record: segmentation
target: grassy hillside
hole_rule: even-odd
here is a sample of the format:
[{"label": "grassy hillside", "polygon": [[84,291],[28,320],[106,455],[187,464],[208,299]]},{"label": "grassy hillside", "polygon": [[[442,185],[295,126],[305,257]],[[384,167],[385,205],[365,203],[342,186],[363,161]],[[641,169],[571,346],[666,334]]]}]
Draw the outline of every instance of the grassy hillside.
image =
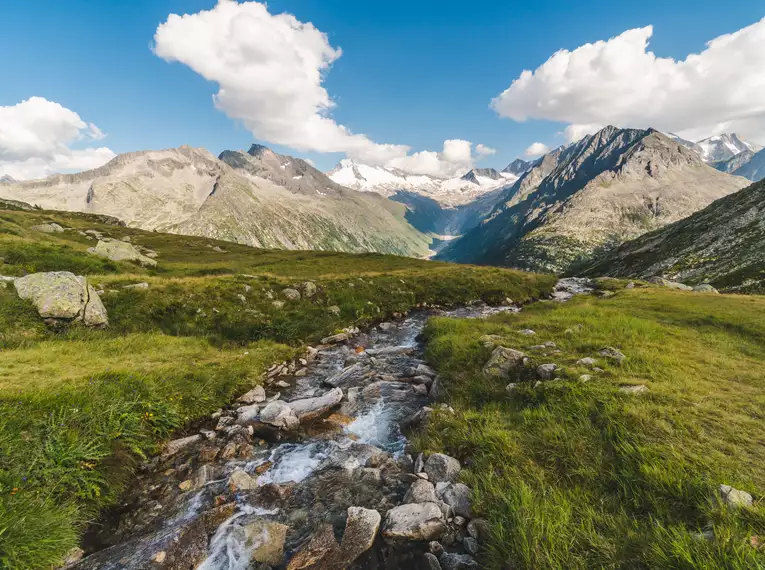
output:
[{"label": "grassy hillside", "polygon": [[[0,275],[19,276],[33,272],[67,270],[86,277],[99,290],[111,323],[107,330],[90,330],[77,326],[55,331],[45,326],[30,302],[19,300],[11,283],[0,288],[0,567],[22,570],[48,569],[75,545],[85,523],[117,499],[137,460],[156,451],[160,443],[192,420],[204,416],[259,381],[263,370],[273,363],[293,357],[297,349],[343,327],[375,322],[422,304],[456,304],[479,298],[492,302],[537,298],[550,291],[555,278],[497,269],[456,266],[391,256],[261,250],[208,239],[146,232],[109,224],[97,216],[51,212],[2,210],[0,216]],[[86,251],[97,243],[83,234],[88,229],[156,251],[158,266],[153,269],[97,258]],[[287,287],[301,288],[310,279],[318,289],[314,297],[290,302],[281,292]],[[31,228],[52,221],[68,229],[62,233],[44,234]],[[147,283],[146,289],[124,289],[124,285]]]},{"label": "grassy hillside", "polygon": [[[705,295],[653,288],[627,290],[612,280],[615,297],[579,297],[567,304],[537,303],[518,315],[500,315],[485,321],[433,319],[427,330],[429,358],[444,376],[445,399],[456,409],[456,414],[438,414],[420,443],[427,450],[446,450],[468,466],[467,481],[474,491],[478,511],[492,522],[493,536],[485,564],[491,568],[570,570],[595,568],[748,569],[765,567],[765,503],[763,424],[765,417],[765,297]],[[479,339],[489,333],[499,345],[525,351],[536,365],[554,362],[561,367],[553,381],[521,381],[511,394],[504,389],[511,380],[487,377],[480,371],[493,350]],[[750,492],[754,498],[753,508],[734,508],[723,505],[717,489],[722,483]],[[622,366],[597,354],[605,346],[615,347],[627,356]],[[529,347],[551,341],[562,351],[545,356]],[[583,357],[595,357],[602,373],[576,363]],[[620,388],[645,384],[648,393],[626,393]],[[530,328],[537,334],[529,337],[518,332]],[[592,377],[586,383],[579,379],[585,373]]]}]

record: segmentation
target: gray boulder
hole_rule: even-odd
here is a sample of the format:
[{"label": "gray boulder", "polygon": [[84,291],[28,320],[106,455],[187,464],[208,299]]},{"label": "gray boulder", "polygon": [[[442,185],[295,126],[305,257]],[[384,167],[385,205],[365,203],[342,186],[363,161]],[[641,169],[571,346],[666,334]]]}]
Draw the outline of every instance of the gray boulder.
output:
[{"label": "gray boulder", "polygon": [[607,358],[620,364],[627,358],[621,351],[613,347],[607,346],[599,351],[599,355]]},{"label": "gray boulder", "polygon": [[687,291],[691,291],[694,289],[689,286],[682,283],[672,281],[659,277],[654,277],[647,280],[654,284],[660,285],[667,288],[680,290]]},{"label": "gray boulder", "polygon": [[442,570],[442,569],[437,557],[431,553],[426,553],[424,556],[426,564],[426,570]]},{"label": "gray boulder", "polygon": [[250,404],[261,403],[266,400],[266,396],[265,389],[261,386],[256,386],[245,394],[239,397],[237,401],[246,404]]},{"label": "gray boulder", "polygon": [[462,555],[454,553],[445,553],[440,557],[440,562],[442,570],[471,570],[480,568],[477,561],[467,554]]},{"label": "gray boulder", "polygon": [[512,374],[521,370],[527,362],[527,358],[525,354],[519,351],[501,346],[497,346],[493,351],[489,359],[483,367],[483,373],[490,376],[501,377],[508,377]]},{"label": "gray boulder", "polygon": [[308,299],[309,299],[315,296],[317,292],[317,287],[315,283],[310,281],[306,281],[308,282],[303,283],[303,296]]},{"label": "gray boulder", "polygon": [[57,233],[61,233],[65,231],[63,227],[56,223],[45,223],[35,226],[31,226],[30,229],[43,233],[49,233],[47,234]]},{"label": "gray boulder", "polygon": [[31,274],[14,280],[14,286],[19,297],[33,302],[42,318],[50,320],[55,323],[82,322],[88,326],[108,326],[108,316],[105,308],[94,288],[88,285],[85,276],[76,276],[70,272],[48,272]]},{"label": "gray boulder", "polygon": [[300,292],[293,288],[285,288],[282,293],[286,299],[293,301],[300,300],[301,296]]},{"label": "gray boulder", "polygon": [[281,400],[277,400],[268,404],[260,413],[260,421],[278,428],[289,430],[297,429],[300,423],[298,418],[290,405]]},{"label": "gray boulder", "polygon": [[387,512],[382,533],[385,538],[392,541],[402,540],[409,541],[429,541],[439,539],[444,533],[446,529],[446,524],[440,507],[434,503],[421,503],[417,504],[408,504],[397,506]]},{"label": "gray boulder", "polygon": [[715,288],[708,284],[701,284],[692,288],[696,292],[702,293],[719,294],[719,291]]},{"label": "gray boulder", "polygon": [[451,483],[457,481],[461,468],[459,461],[447,455],[437,453],[429,456],[425,464],[424,470],[428,477],[430,482],[435,483],[446,482]]},{"label": "gray boulder", "polygon": [[424,503],[428,502],[437,503],[438,499],[436,495],[435,486],[431,482],[421,479],[420,479],[412,483],[412,484],[404,497],[404,504],[417,503]]},{"label": "gray boulder", "polygon": [[340,546],[341,554],[341,558],[344,564],[349,565],[361,555],[372,547],[381,524],[381,516],[378,511],[353,506],[348,508],[346,526]]},{"label": "gray boulder", "polygon": [[734,488],[728,485],[720,485],[719,490],[721,497],[726,504],[733,507],[750,507],[753,503],[753,498],[751,494]]},{"label": "gray boulder", "polygon": [[549,380],[554,377],[555,373],[558,368],[556,364],[543,364],[537,367],[537,375],[540,379],[545,380]]},{"label": "gray boulder", "polygon": [[143,266],[150,267],[156,267],[157,261],[140,253],[132,244],[117,240],[99,241],[95,247],[88,250],[92,254],[109,259],[113,261],[124,261],[137,263]]},{"label": "gray boulder", "polygon": [[342,401],[343,395],[343,390],[339,388],[335,388],[321,396],[293,401],[288,404],[300,422],[306,422],[317,418],[327,413]]},{"label": "gray boulder", "polygon": [[464,517],[468,519],[472,517],[472,509],[471,492],[468,486],[461,483],[455,483],[444,489],[440,495],[441,500],[450,506],[457,515]]}]

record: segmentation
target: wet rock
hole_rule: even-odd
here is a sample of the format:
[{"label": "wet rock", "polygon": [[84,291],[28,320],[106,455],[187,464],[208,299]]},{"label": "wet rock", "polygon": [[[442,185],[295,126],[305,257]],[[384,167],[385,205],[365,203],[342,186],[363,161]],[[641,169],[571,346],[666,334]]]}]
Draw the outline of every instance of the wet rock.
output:
[{"label": "wet rock", "polygon": [[557,364],[543,364],[538,366],[536,371],[538,377],[542,380],[551,380],[555,375],[555,373],[558,368]]},{"label": "wet rock", "polygon": [[236,423],[240,425],[243,425],[253,420],[257,419],[259,415],[260,405],[258,404],[250,404],[250,405],[238,408],[236,412],[237,416]]},{"label": "wet rock", "polygon": [[281,564],[284,558],[284,545],[288,527],[280,523],[259,519],[247,525],[240,527],[234,532],[235,538],[243,543],[245,550],[251,551],[251,561],[275,566]]},{"label": "wet rock", "polygon": [[477,518],[470,521],[467,526],[468,535],[482,543],[486,543],[489,539],[491,534],[491,529],[489,523],[484,519]]},{"label": "wet rock", "polygon": [[613,347],[606,346],[598,352],[600,355],[616,362],[616,363],[620,364],[627,358],[622,352],[617,349]]},{"label": "wet rock", "polygon": [[312,537],[296,554],[290,561],[287,566],[287,570],[334,570],[338,568],[338,562],[340,558],[340,547],[335,538],[332,526],[327,524],[323,526]]},{"label": "wet rock", "polygon": [[442,570],[471,570],[480,568],[477,561],[468,555],[462,555],[454,553],[444,553],[439,560]]},{"label": "wet rock", "polygon": [[437,453],[429,456],[425,464],[424,470],[428,475],[430,481],[434,483],[447,482],[456,482],[459,476],[461,470],[461,466],[458,460],[443,454]]},{"label": "wet rock", "polygon": [[201,441],[202,436],[198,434],[171,441],[165,445],[162,455],[163,458],[167,458],[172,456],[191,445]]},{"label": "wet rock", "polygon": [[221,451],[219,456],[221,460],[226,461],[233,459],[236,455],[237,448],[237,444],[233,442],[230,442],[225,445]]},{"label": "wet rock", "polygon": [[366,370],[365,366],[360,363],[356,363],[345,368],[338,374],[329,378],[324,380],[324,383],[333,387],[343,386],[351,381],[358,380]]},{"label": "wet rock", "polygon": [[340,547],[341,551],[341,560],[344,565],[349,565],[361,555],[372,547],[381,524],[381,514],[375,510],[366,509],[361,507],[349,507],[347,513],[347,520],[345,529]]},{"label": "wet rock", "polygon": [[428,390],[427,386],[423,384],[418,384],[413,386],[413,389],[416,394],[420,396],[428,396],[429,391]]},{"label": "wet rock", "polygon": [[245,491],[255,489],[258,487],[257,480],[241,469],[235,469],[229,477],[228,484],[229,489],[233,492]]},{"label": "wet rock", "polygon": [[442,570],[438,558],[434,554],[430,553],[426,553],[424,556],[425,562],[425,570]]},{"label": "wet rock", "polygon": [[290,430],[297,429],[300,423],[298,417],[290,406],[285,402],[278,400],[268,404],[261,412],[260,417],[260,421],[264,423],[281,429]]},{"label": "wet rock", "polygon": [[320,417],[328,413],[343,400],[343,390],[339,388],[334,388],[325,394],[319,397],[303,399],[290,402],[288,404],[300,422],[307,422]]},{"label": "wet rock", "polygon": [[437,374],[433,369],[428,366],[424,364],[419,364],[417,367],[415,372],[417,376],[427,376],[433,378],[435,378]]},{"label": "wet rock", "polygon": [[453,509],[456,514],[470,519],[472,515],[472,510],[471,491],[467,486],[461,483],[455,483],[450,485],[440,494],[439,498]]},{"label": "wet rock", "polygon": [[246,404],[255,404],[265,402],[266,396],[265,389],[261,386],[256,386],[245,394],[239,397],[237,401]]},{"label": "wet rock", "polygon": [[199,460],[204,463],[211,463],[215,461],[217,457],[220,452],[220,447],[212,445],[207,445],[200,448],[199,453]]},{"label": "wet rock", "polygon": [[753,498],[751,494],[734,488],[728,485],[720,485],[719,492],[724,503],[733,507],[750,507],[753,503]]},{"label": "wet rock", "polygon": [[397,326],[393,323],[387,322],[383,322],[378,325],[379,329],[385,332],[388,332],[397,329]]},{"label": "wet rock", "polygon": [[519,351],[501,346],[497,346],[492,353],[489,359],[483,367],[483,373],[490,376],[501,377],[507,377],[521,370],[527,362],[527,358],[525,354]]},{"label": "wet rock", "polygon": [[283,296],[287,299],[291,301],[301,300],[301,295],[299,291],[295,289],[291,288],[285,288],[282,292]]},{"label": "wet rock", "polygon": [[403,501],[405,504],[414,503],[424,503],[428,502],[437,503],[439,498],[436,495],[435,486],[430,482],[419,478],[417,481],[413,482],[409,489],[405,495]]},{"label": "wet rock", "polygon": [[398,506],[388,511],[382,531],[385,538],[392,541],[400,540],[411,541],[427,541],[436,540],[441,537],[446,529],[444,517],[438,505],[434,503],[422,503],[418,504],[407,504]]}]

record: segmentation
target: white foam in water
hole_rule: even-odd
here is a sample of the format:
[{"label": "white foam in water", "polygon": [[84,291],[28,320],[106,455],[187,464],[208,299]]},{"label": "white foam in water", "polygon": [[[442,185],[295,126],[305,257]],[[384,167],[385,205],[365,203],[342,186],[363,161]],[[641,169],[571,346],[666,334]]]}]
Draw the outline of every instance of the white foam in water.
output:
[{"label": "white foam in water", "polygon": [[345,427],[345,433],[355,435],[358,442],[372,445],[393,451],[405,446],[405,439],[398,431],[397,427],[392,420],[390,410],[385,404],[383,400],[379,400],[372,408],[359,416],[351,423]]},{"label": "white foam in water", "polygon": [[238,521],[246,515],[270,515],[278,513],[278,509],[268,510],[247,505],[242,505],[241,510],[221,524],[211,540],[208,557],[196,570],[246,570],[250,567],[252,551],[268,540],[267,532],[253,540],[253,536],[248,537],[240,528]]},{"label": "white foam in water", "polygon": [[270,459],[274,465],[265,473],[259,477],[257,481],[259,485],[263,485],[272,483],[279,484],[291,482],[299,483],[312,474],[321,462],[327,457],[326,453],[321,452],[316,444],[301,445],[289,444],[284,444],[274,450]]}]

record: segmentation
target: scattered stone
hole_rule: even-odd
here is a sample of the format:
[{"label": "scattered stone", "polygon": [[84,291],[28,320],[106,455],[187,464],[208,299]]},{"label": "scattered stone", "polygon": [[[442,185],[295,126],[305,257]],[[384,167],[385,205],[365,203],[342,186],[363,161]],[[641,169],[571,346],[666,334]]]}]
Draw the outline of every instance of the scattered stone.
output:
[{"label": "scattered stone", "polygon": [[443,554],[444,550],[443,546],[440,542],[436,541],[431,541],[428,546],[428,551],[434,555],[434,556],[439,557]]},{"label": "scattered stone", "polygon": [[145,282],[140,282],[142,283],[131,284],[122,286],[122,289],[126,289],[128,290],[132,289],[139,290],[144,290],[149,289],[149,284]]},{"label": "scattered stone", "polygon": [[490,376],[503,377],[508,377],[522,368],[528,360],[525,354],[519,351],[501,346],[497,346],[492,353],[490,358],[483,367],[483,373]]},{"label": "scattered stone", "polygon": [[284,301],[282,301],[276,300],[272,302],[272,307],[278,310],[281,310],[284,306],[285,305]]},{"label": "scattered stone", "polygon": [[467,523],[467,519],[464,517],[459,515],[454,517],[451,521],[454,525],[461,527],[465,525]]},{"label": "scattered stone", "polygon": [[153,556],[151,560],[159,564],[163,564],[165,561],[167,556],[165,551],[160,551]]},{"label": "scattered stone", "polygon": [[241,543],[246,551],[251,551],[250,559],[254,562],[275,566],[280,565],[284,559],[284,545],[288,526],[263,519],[257,519],[251,523],[235,529],[233,538]]},{"label": "scattered stone", "polygon": [[422,503],[418,504],[407,504],[398,506],[388,511],[383,528],[383,535],[389,540],[426,541],[436,540],[442,536],[446,529],[445,521],[440,507],[434,503]]},{"label": "scattered stone", "polygon": [[472,510],[471,491],[467,486],[461,483],[454,483],[446,488],[443,492],[439,494],[440,498],[453,509],[455,513],[468,519],[472,518]]},{"label": "scattered stone", "polygon": [[258,487],[257,480],[241,469],[235,469],[229,477],[228,486],[231,491],[235,493],[241,491],[256,489]]},{"label": "scattered stone", "polygon": [[519,331],[519,334],[526,336],[532,336],[536,335],[536,332],[530,329],[524,329]]},{"label": "scattered stone", "polygon": [[54,233],[61,233],[65,231],[63,227],[56,223],[46,223],[34,226],[31,226],[30,229],[38,232],[51,234]]},{"label": "scattered stone", "polygon": [[445,553],[439,558],[442,570],[471,570],[480,568],[477,561],[467,554],[462,555],[454,553]]},{"label": "scattered stone", "polygon": [[430,481],[419,479],[413,483],[405,495],[403,501],[405,504],[416,503],[426,503],[428,502],[437,503],[438,499],[436,495],[435,487]]},{"label": "scattered stone", "polygon": [[643,385],[633,385],[629,386],[624,386],[620,387],[620,391],[624,393],[636,395],[645,393],[649,392],[648,386]]},{"label": "scattered stone", "polygon": [[201,441],[202,437],[200,434],[190,436],[174,440],[167,443],[163,451],[162,456],[164,458],[170,457],[176,454],[180,451],[197,442]]},{"label": "scattered stone", "polygon": [[505,388],[505,389],[508,394],[512,394],[516,391],[518,387],[518,383],[509,383]]},{"label": "scattered stone", "polygon": [[470,521],[467,526],[468,535],[477,540],[481,543],[485,543],[490,539],[491,531],[489,523],[484,519],[477,518]]},{"label": "scattered stone", "polygon": [[423,453],[419,453],[416,458],[414,462],[414,472],[416,473],[420,473],[424,471],[424,455]]},{"label": "scattered stone", "polygon": [[95,247],[87,249],[89,253],[115,261],[120,261],[135,262],[143,266],[150,267],[157,267],[157,261],[140,253],[132,244],[117,240],[111,241],[99,241]]},{"label": "scattered stone", "polygon": [[242,407],[236,410],[237,416],[236,423],[240,425],[246,424],[258,418],[260,405],[258,404],[250,404],[250,405]]},{"label": "scattered stone", "polygon": [[325,338],[321,340],[322,344],[336,344],[348,342],[349,338],[348,334],[344,333],[339,333]]},{"label": "scattered stone", "polygon": [[285,288],[282,292],[283,296],[291,301],[301,300],[301,295],[299,291],[295,289],[291,288]]},{"label": "scattered stone", "polygon": [[288,404],[300,422],[307,422],[315,419],[330,412],[332,408],[339,404],[343,398],[343,391],[339,388],[335,388],[321,396],[293,401]]},{"label": "scattered stone", "polygon": [[477,540],[471,537],[465,537],[463,540],[463,545],[466,551],[470,554],[474,556],[478,554],[480,548]]},{"label": "scattered stone", "polygon": [[13,281],[18,296],[22,299],[32,301],[41,317],[54,324],[73,322],[83,322],[86,326],[99,327],[108,325],[108,318],[106,310],[102,302],[92,286],[88,285],[86,278],[82,276],[76,276],[70,272],[47,272],[45,273],[35,273],[18,278]]},{"label": "scattered stone", "polygon": [[291,560],[287,566],[287,570],[332,570],[338,567],[337,563],[340,556],[340,547],[337,542],[331,525],[327,524],[321,527],[311,538],[307,543],[302,546]]},{"label": "scattered stone", "polygon": [[362,554],[372,547],[381,524],[381,514],[375,510],[366,509],[361,507],[349,507],[347,511],[347,520],[345,529],[340,546],[341,552],[341,557],[343,564],[349,565],[353,562]]},{"label": "scattered stone", "polygon": [[682,283],[672,281],[659,277],[654,277],[647,280],[651,283],[657,284],[667,288],[680,290],[687,291],[693,291],[693,288],[689,286]]},{"label": "scattered stone", "polygon": [[83,558],[85,553],[84,550],[78,547],[74,547],[67,553],[63,561],[63,567],[65,568],[78,562]]},{"label": "scattered stone", "polygon": [[632,281],[631,281],[626,284],[625,289],[630,289],[630,290],[635,288],[635,283]]},{"label": "scattered stone", "polygon": [[212,445],[206,445],[201,447],[199,453],[199,458],[201,462],[206,463],[211,463],[215,461],[220,451],[219,447]]},{"label": "scattered stone", "polygon": [[427,386],[424,384],[417,384],[412,386],[414,387],[413,388],[414,392],[421,396],[427,396],[429,392]]},{"label": "scattered stone", "polygon": [[327,308],[327,312],[331,314],[331,315],[338,316],[341,314],[341,310],[339,306],[335,305],[334,305]]},{"label": "scattered stone", "polygon": [[599,351],[599,355],[610,359],[620,364],[627,358],[621,351],[613,347],[607,346]]},{"label": "scattered stone", "polygon": [[315,296],[317,292],[317,287],[315,283],[310,281],[306,281],[308,282],[303,283],[303,296],[308,299],[309,299]]},{"label": "scattered stone", "polygon": [[425,463],[424,470],[428,475],[430,481],[434,483],[449,482],[456,482],[459,476],[461,470],[461,466],[458,460],[443,454],[437,453],[429,456]]},{"label": "scattered stone", "polygon": [[185,480],[178,485],[179,490],[183,492],[189,491],[192,487],[192,481],[190,480]]},{"label": "scattered stone", "polygon": [[576,364],[578,366],[588,367],[592,367],[594,366],[599,362],[595,359],[590,357],[579,359]]},{"label": "scattered stone", "polygon": [[701,293],[720,294],[718,290],[712,286],[708,284],[701,284],[693,287],[693,291]]},{"label": "scattered stone", "polygon": [[558,367],[556,364],[543,364],[537,367],[537,375],[540,379],[545,380],[550,380],[553,378]]},{"label": "scattered stone", "polygon": [[589,382],[592,378],[592,376],[588,374],[584,374],[584,375],[579,376],[578,381],[581,383],[585,383]]},{"label": "scattered stone", "polygon": [[239,397],[237,401],[243,403],[248,404],[252,404],[265,402],[266,396],[265,389],[261,386],[257,386],[245,394]]},{"label": "scattered stone", "polygon": [[724,503],[732,507],[750,507],[753,503],[753,499],[752,495],[748,493],[723,484],[719,488],[720,494]]}]

